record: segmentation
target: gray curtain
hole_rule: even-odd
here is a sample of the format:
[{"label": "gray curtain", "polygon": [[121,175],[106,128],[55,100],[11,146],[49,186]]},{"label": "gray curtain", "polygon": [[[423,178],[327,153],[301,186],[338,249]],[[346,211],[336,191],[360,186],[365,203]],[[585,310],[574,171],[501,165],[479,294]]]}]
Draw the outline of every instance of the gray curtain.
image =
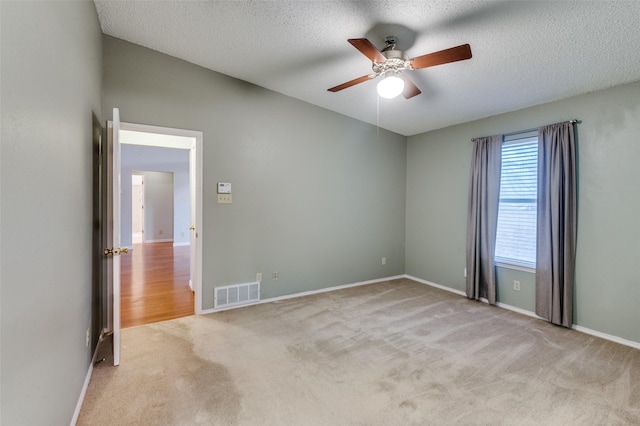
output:
[{"label": "gray curtain", "polygon": [[490,304],[496,304],[496,275],[494,261],[500,186],[502,139],[502,135],[474,139],[471,169],[468,210],[466,256],[467,275],[466,284],[466,294],[468,298],[477,300],[481,297],[486,297]]},{"label": "gray curtain", "polygon": [[573,294],[575,263],[577,220],[576,160],[573,123],[567,122],[539,128],[538,175],[537,241],[536,278],[536,314],[555,324],[571,328],[573,315]]}]

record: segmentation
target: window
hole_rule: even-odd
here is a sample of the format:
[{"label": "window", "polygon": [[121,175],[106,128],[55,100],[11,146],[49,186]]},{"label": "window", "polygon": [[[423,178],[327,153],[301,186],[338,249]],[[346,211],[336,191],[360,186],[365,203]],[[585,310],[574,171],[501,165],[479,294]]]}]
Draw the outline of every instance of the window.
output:
[{"label": "window", "polygon": [[509,136],[505,136],[502,151],[501,180],[497,230],[495,259],[496,263],[528,269],[534,269],[536,260],[536,230],[537,208],[537,170],[538,140],[536,131]]}]

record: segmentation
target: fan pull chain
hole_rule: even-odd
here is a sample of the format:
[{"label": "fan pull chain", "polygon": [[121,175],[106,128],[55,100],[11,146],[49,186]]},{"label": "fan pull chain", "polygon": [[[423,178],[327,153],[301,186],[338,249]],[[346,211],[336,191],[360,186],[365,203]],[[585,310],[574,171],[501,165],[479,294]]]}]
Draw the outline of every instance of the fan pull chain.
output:
[{"label": "fan pull chain", "polygon": [[377,118],[376,122],[377,130],[377,141],[379,141],[379,126],[380,108],[380,95],[379,97],[376,93],[377,107]]}]

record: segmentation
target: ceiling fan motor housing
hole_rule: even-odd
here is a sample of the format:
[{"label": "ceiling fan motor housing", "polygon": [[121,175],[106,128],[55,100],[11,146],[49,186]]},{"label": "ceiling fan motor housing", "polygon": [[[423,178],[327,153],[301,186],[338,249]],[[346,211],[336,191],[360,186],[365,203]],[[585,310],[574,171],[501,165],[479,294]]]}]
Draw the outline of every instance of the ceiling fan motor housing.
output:
[{"label": "ceiling fan motor housing", "polygon": [[387,60],[383,62],[372,62],[372,69],[376,75],[393,74],[397,74],[407,69],[411,69],[410,62],[403,51],[392,49],[380,52]]}]

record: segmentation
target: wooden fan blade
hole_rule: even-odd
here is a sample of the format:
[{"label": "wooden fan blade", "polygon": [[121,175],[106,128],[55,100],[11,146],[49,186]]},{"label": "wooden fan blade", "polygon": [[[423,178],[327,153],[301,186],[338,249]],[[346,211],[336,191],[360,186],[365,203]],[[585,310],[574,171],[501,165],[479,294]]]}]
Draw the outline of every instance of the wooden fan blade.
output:
[{"label": "wooden fan blade", "polygon": [[469,44],[466,44],[421,56],[411,59],[411,64],[414,69],[420,69],[463,60],[470,59],[472,56],[471,50]]},{"label": "wooden fan blade", "polygon": [[404,74],[399,74],[401,75],[399,77],[403,80],[405,84],[404,89],[402,95],[407,99],[411,98],[421,93],[421,92],[417,86]]},{"label": "wooden fan blade", "polygon": [[327,90],[331,92],[336,92],[350,87],[355,85],[369,80],[375,77],[375,73],[370,75],[366,75],[352,80],[337,86],[336,86],[329,89]]},{"label": "wooden fan blade", "polygon": [[376,62],[381,63],[386,61],[386,59],[381,53],[369,40],[365,38],[359,39],[348,39],[349,44],[350,43],[357,49],[371,60]]}]

